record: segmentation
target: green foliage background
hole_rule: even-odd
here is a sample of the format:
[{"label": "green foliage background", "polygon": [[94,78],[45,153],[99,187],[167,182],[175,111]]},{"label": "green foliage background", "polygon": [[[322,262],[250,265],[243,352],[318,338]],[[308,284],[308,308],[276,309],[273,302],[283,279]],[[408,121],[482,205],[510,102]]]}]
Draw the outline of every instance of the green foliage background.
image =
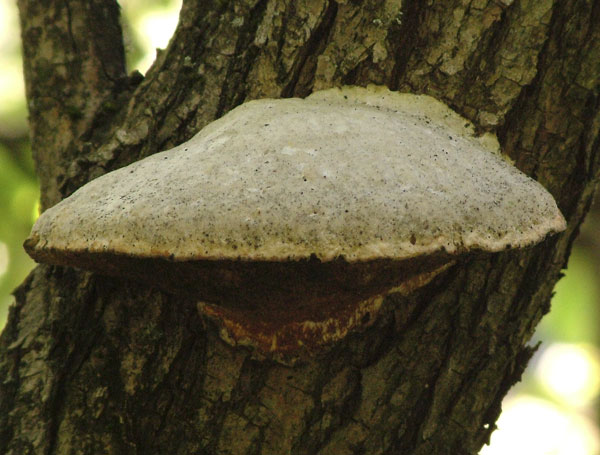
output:
[{"label": "green foliage background", "polygon": [[24,252],[21,246],[26,235],[37,215],[37,202],[39,198],[39,191],[32,163],[28,137],[25,99],[21,71],[20,45],[17,20],[16,5],[5,0],[0,0],[0,328],[4,327],[8,307],[12,301],[11,292],[25,277],[34,264]]}]

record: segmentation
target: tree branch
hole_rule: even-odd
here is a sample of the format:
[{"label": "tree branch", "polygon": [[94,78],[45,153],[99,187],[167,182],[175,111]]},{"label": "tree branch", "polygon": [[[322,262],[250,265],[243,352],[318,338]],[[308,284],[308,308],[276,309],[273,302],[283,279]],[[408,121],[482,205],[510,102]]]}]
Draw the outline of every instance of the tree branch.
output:
[{"label": "tree branch", "polygon": [[24,69],[31,128],[32,147],[42,188],[42,208],[47,208],[60,200],[59,185],[64,164],[73,159],[73,147],[80,135],[89,128],[104,100],[125,76],[125,61],[119,17],[118,4],[113,0],[101,0],[85,1],[81,0],[53,1],[43,3],[33,0],[18,0],[24,52]]}]

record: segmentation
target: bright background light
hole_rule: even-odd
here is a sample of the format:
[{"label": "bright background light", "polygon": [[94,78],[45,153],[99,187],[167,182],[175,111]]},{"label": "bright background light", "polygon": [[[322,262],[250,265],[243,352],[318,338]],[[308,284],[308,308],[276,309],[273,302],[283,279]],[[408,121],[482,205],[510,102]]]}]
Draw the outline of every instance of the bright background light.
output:
[{"label": "bright background light", "polygon": [[569,407],[584,408],[591,405],[600,392],[600,357],[596,348],[591,345],[562,343],[553,343],[546,349],[542,353],[534,373],[548,392]]},{"label": "bright background light", "polygon": [[578,413],[566,411],[548,401],[527,395],[511,396],[504,400],[503,412],[497,423],[498,429],[492,436],[490,446],[483,449],[479,454],[486,455],[584,455],[596,454],[600,448],[600,437],[597,429],[592,420]]},{"label": "bright background light", "polygon": [[153,62],[156,56],[156,49],[165,49],[176,27],[181,6],[181,0],[171,1],[159,1],[123,0],[120,3],[125,20],[125,46],[130,58],[130,65],[144,74]]},{"label": "bright background light", "polygon": [[178,19],[178,9],[168,8],[163,8],[150,11],[140,18],[136,28],[139,27],[139,33],[143,36],[149,37],[149,40],[141,40],[142,43],[148,43],[144,47],[143,52],[144,56],[137,65],[143,74],[150,66],[154,60],[155,56],[155,50],[158,48],[162,49],[166,48],[171,37],[176,27]]},{"label": "bright background light", "polygon": [[0,241],[0,279],[2,279],[3,275],[5,275],[8,269],[9,261],[10,260],[8,247],[6,243]]},{"label": "bright background light", "polygon": [[530,363],[521,383],[516,386],[503,402],[503,412],[497,424],[498,428],[492,435],[491,446],[482,448],[481,455],[600,455],[600,437],[597,422],[600,406],[600,353],[598,347],[600,320],[600,261],[598,245],[593,242],[600,242],[597,229],[598,222],[593,212],[582,228],[582,236],[573,250],[565,277],[557,284],[550,313],[544,317],[536,332],[534,343],[542,340],[542,345]]},{"label": "bright background light", "polygon": [[[0,4],[0,63],[2,70],[0,74],[0,120],[5,121],[15,111],[15,107],[24,103],[24,84],[21,72],[20,59],[20,36],[18,30],[18,13],[16,7],[16,2],[10,1],[2,1]],[[16,66],[19,70],[15,71]]]}]

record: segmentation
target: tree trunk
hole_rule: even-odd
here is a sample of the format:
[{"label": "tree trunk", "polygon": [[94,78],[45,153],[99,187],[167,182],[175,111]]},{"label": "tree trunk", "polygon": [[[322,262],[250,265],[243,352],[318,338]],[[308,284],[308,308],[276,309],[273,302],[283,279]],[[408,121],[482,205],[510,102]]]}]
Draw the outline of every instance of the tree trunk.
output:
[{"label": "tree trunk", "polygon": [[481,130],[496,131],[503,149],[522,171],[539,180],[555,197],[569,224],[566,232],[530,249],[469,256],[411,296],[389,296],[379,319],[367,330],[351,335],[317,357],[291,366],[257,358],[251,351],[223,344],[214,326],[198,313],[196,302],[129,282],[60,267],[38,266],[16,292],[16,301],[0,341],[0,454],[332,454],[476,454],[489,439],[505,393],[518,380],[535,348],[526,346],[537,324],[548,310],[551,294],[600,178],[600,0],[372,0],[364,2],[349,0],[227,0],[208,2],[184,0],[176,34],[144,78],[137,74],[126,76],[118,7],[114,0],[19,0],[34,158],[41,181],[43,208],[48,208],[92,178],[189,139],[200,128],[248,99],[305,96],[313,91],[343,84],[383,84],[397,91],[432,94],[475,123]]}]

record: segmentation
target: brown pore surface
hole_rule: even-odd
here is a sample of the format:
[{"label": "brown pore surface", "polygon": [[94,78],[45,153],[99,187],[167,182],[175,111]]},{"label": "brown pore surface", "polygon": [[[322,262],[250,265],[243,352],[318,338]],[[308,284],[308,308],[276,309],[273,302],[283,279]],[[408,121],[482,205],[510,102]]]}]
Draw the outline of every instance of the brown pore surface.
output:
[{"label": "brown pore surface", "polygon": [[197,303],[200,313],[214,320],[220,328],[221,338],[232,345],[244,345],[255,348],[254,354],[265,355],[284,364],[292,364],[301,357],[306,358],[324,351],[327,346],[353,332],[357,332],[369,326],[376,320],[386,295],[395,292],[406,295],[430,282],[436,275],[453,265],[455,261],[450,261],[426,272],[411,275],[405,274],[399,284],[392,288],[382,288],[379,294],[367,294],[364,290],[355,292],[333,288],[339,292],[323,295],[313,295],[311,300],[306,299],[297,307],[289,308],[282,306],[271,311],[266,307],[262,308],[237,310],[229,307],[201,302]]},{"label": "brown pore surface", "polygon": [[176,261],[166,258],[143,258],[116,254],[34,249],[26,242],[25,247],[35,260],[61,265],[68,265],[113,276],[123,276],[175,294],[198,299],[200,312],[216,321],[221,328],[221,336],[230,344],[241,344],[253,346],[263,353],[273,352],[291,354],[297,351],[312,352],[362,326],[366,326],[374,319],[385,295],[395,291],[407,293],[427,283],[438,273],[454,262],[453,256],[443,252],[399,261],[389,259],[358,262],[348,262],[341,257],[333,261],[321,262],[315,257],[305,260],[278,262],[274,261],[212,260]]}]

